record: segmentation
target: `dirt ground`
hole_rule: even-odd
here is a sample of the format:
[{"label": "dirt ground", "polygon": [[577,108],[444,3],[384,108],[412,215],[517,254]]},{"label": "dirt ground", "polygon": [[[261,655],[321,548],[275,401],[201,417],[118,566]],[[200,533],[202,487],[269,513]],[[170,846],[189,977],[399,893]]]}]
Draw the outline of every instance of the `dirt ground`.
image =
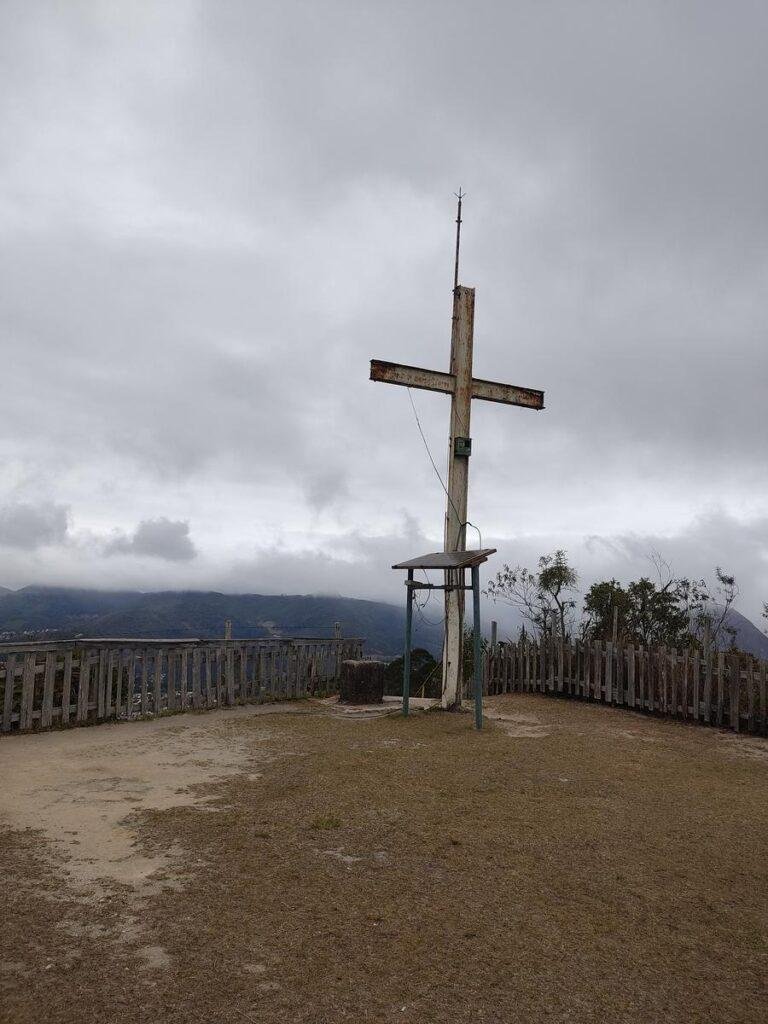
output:
[{"label": "dirt ground", "polygon": [[2,740],[0,810],[0,1019],[4,1023],[175,1024],[390,1022],[526,1022],[731,1022],[764,1024],[768,998],[768,742],[611,709],[531,695],[491,698],[487,728],[476,734],[471,717],[429,711],[411,716],[335,714],[327,703],[236,709]]}]

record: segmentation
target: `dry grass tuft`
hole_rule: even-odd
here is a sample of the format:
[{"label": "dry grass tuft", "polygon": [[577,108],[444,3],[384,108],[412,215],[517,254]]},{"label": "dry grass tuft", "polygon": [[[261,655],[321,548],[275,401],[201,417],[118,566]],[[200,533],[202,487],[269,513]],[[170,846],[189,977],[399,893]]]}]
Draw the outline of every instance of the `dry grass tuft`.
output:
[{"label": "dry grass tuft", "polygon": [[311,824],[311,828],[315,830],[327,830],[336,829],[341,826],[341,821],[339,818],[332,815],[322,815],[314,818]]}]

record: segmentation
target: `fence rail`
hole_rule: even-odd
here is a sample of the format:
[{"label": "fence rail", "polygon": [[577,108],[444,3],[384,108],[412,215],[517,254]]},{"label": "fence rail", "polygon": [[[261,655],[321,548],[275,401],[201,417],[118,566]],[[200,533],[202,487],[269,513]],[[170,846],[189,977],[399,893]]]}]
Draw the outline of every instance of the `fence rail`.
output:
[{"label": "fence rail", "polygon": [[718,651],[707,653],[695,650],[678,651],[665,648],[650,648],[597,641],[589,644],[527,643],[498,645],[484,654],[484,691],[488,695],[512,692],[533,692],[575,697],[768,736],[768,663],[743,654]]},{"label": "fence rail", "polygon": [[273,638],[252,640],[114,640],[56,641],[0,646],[0,732],[25,731],[135,718],[164,712],[208,708],[277,699],[288,699],[329,692],[339,679],[341,660],[362,658],[362,639],[353,638],[317,639]]}]

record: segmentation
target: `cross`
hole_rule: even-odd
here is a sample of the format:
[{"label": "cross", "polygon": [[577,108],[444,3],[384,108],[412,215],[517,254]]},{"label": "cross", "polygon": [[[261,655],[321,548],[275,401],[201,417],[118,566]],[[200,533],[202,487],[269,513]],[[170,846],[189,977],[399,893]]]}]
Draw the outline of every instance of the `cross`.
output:
[{"label": "cross", "polygon": [[[475,289],[458,285],[458,274],[462,200],[465,196],[459,189],[458,202],[450,363],[449,373],[378,360],[370,360],[370,380],[451,395],[451,407],[444,535],[444,552],[466,551],[466,540],[469,458],[471,454],[470,419],[472,399],[476,399],[540,410],[544,408],[542,391],[472,377]],[[462,659],[464,594],[446,572],[445,604],[442,691],[441,705],[448,710],[457,707],[461,700],[460,685]]]}]

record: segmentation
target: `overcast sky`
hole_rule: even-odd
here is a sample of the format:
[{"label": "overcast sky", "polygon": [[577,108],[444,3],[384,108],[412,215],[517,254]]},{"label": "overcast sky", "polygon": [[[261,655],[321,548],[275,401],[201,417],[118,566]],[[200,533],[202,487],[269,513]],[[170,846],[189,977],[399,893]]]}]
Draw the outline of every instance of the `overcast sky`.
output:
[{"label": "overcast sky", "polygon": [[[444,496],[423,447],[405,389],[368,382],[370,357],[448,369],[456,187],[466,188],[461,282],[476,287],[475,374],[546,390],[545,412],[475,402],[469,513],[502,561],[530,563],[542,552],[564,546],[588,582],[606,574],[626,581],[650,570],[646,554],[658,548],[681,574],[709,575],[717,563],[737,574],[743,612],[756,619],[768,592],[768,5],[761,2],[484,2],[141,0],[3,0],[0,4],[0,335],[2,346],[0,585],[37,583],[340,594],[400,600],[403,586],[390,563],[441,545]],[[445,464],[449,403],[445,396],[415,392],[414,401],[441,472]]]}]

